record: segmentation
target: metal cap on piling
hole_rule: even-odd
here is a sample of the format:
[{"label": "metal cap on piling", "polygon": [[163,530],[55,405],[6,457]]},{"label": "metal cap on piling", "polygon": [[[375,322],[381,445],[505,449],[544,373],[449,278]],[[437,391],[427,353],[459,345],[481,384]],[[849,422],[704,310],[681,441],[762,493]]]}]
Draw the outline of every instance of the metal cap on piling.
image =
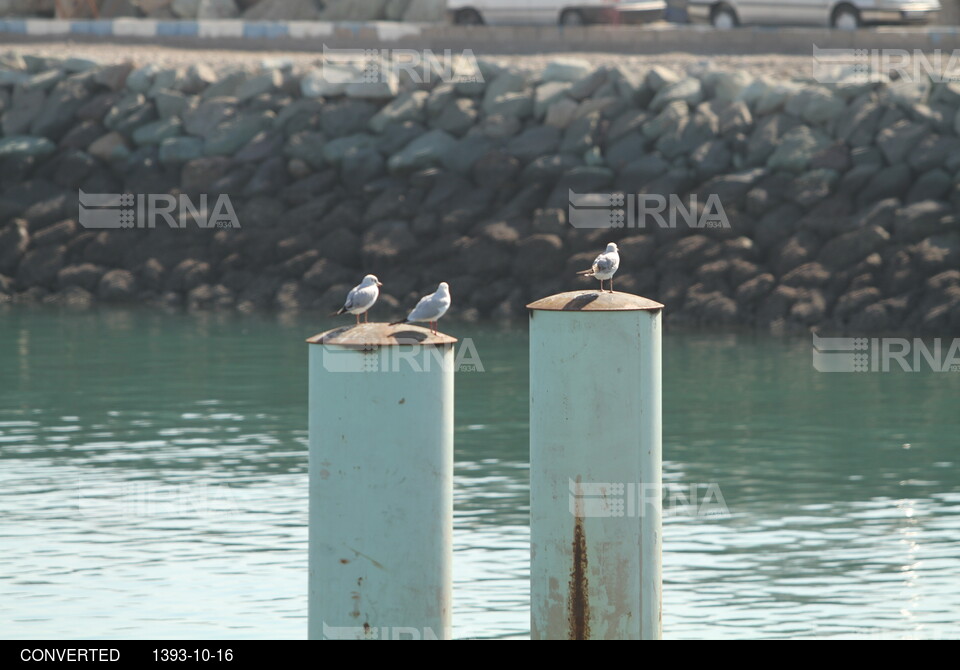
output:
[{"label": "metal cap on piling", "polygon": [[333,344],[346,347],[384,346],[454,344],[458,339],[442,333],[434,333],[426,328],[409,324],[364,323],[333,329],[314,336],[306,340],[308,344]]},{"label": "metal cap on piling", "polygon": [[334,329],[309,338],[309,457],[310,499],[309,536],[309,638],[314,639],[447,639],[451,638],[452,582],[454,346],[458,339],[412,324],[365,323]]},{"label": "metal cap on piling", "polygon": [[659,639],[661,635],[661,326],[662,304],[636,295],[591,290],[562,293],[530,303],[530,411],[531,635],[533,639]]},{"label": "metal cap on piling", "polygon": [[594,290],[582,290],[557,294],[538,300],[527,305],[529,310],[560,311],[656,311],[664,309],[664,305],[649,299],[632,294],[617,292],[598,292]]}]

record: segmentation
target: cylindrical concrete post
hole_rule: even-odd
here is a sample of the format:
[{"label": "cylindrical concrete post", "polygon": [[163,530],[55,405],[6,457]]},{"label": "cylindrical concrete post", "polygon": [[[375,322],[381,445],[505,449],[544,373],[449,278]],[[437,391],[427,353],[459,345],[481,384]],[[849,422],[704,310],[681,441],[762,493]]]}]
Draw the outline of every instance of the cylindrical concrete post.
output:
[{"label": "cylindrical concrete post", "polygon": [[309,544],[309,639],[448,639],[451,635],[453,478],[454,338],[415,326],[372,323],[337,329],[309,339],[309,466],[310,488]]},{"label": "cylindrical concrete post", "polygon": [[551,296],[530,305],[531,620],[532,639],[661,639],[661,616],[662,431],[661,410],[661,304],[630,294],[580,291]]}]

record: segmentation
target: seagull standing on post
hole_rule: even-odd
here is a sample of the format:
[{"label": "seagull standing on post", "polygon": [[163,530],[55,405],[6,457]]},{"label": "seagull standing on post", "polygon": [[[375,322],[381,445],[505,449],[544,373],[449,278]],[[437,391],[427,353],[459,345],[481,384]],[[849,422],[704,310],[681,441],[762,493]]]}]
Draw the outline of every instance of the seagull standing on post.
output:
[{"label": "seagull standing on post", "polygon": [[620,259],[616,243],[609,243],[606,248],[606,251],[598,256],[594,261],[591,269],[577,273],[578,275],[589,276],[600,280],[602,293],[604,291],[603,284],[606,280],[610,280],[610,292],[613,293],[613,278],[619,267]]},{"label": "seagull standing on post", "polygon": [[422,298],[404,321],[395,322],[389,325],[397,325],[414,322],[429,322],[433,334],[437,334],[437,322],[447,311],[451,304],[451,296],[449,290],[449,285],[445,282],[441,282],[436,292]]},{"label": "seagull standing on post", "polygon": [[360,325],[360,315],[364,314],[364,321],[368,322],[367,312],[376,302],[379,296],[379,288],[382,284],[375,275],[369,274],[363,278],[361,283],[349,292],[343,307],[331,316],[338,316],[348,312],[355,315],[357,325]]}]

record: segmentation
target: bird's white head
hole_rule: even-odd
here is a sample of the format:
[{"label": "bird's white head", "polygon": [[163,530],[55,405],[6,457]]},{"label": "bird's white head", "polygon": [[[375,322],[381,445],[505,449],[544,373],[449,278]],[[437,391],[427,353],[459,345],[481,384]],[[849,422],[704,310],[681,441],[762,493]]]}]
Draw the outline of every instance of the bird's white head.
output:
[{"label": "bird's white head", "polygon": [[362,285],[366,286],[370,286],[375,285],[379,287],[383,285],[374,274],[367,274],[362,281]]},{"label": "bird's white head", "polygon": [[611,253],[618,252],[618,248],[616,244],[614,243],[609,243],[606,248],[606,253]]},{"label": "bird's white head", "polygon": [[439,283],[438,291],[439,291],[443,293],[449,293],[449,287],[448,283],[444,282]]}]

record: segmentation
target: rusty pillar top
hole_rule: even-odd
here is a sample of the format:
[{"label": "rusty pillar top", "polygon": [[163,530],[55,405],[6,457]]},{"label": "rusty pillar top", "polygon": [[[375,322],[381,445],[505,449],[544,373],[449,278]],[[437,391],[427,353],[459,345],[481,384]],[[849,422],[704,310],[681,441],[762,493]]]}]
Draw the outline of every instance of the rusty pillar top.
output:
[{"label": "rusty pillar top", "polygon": [[538,300],[527,305],[528,309],[534,310],[555,311],[656,311],[663,309],[664,305],[649,299],[631,294],[619,292],[602,292],[595,290],[582,290],[557,294]]},{"label": "rusty pillar top", "polygon": [[442,333],[434,334],[427,328],[410,324],[391,325],[384,323],[363,323],[358,325],[349,325],[324,332],[305,340],[310,344],[333,344],[348,347],[360,348],[377,346],[424,345],[452,344],[458,342],[456,338]]}]

